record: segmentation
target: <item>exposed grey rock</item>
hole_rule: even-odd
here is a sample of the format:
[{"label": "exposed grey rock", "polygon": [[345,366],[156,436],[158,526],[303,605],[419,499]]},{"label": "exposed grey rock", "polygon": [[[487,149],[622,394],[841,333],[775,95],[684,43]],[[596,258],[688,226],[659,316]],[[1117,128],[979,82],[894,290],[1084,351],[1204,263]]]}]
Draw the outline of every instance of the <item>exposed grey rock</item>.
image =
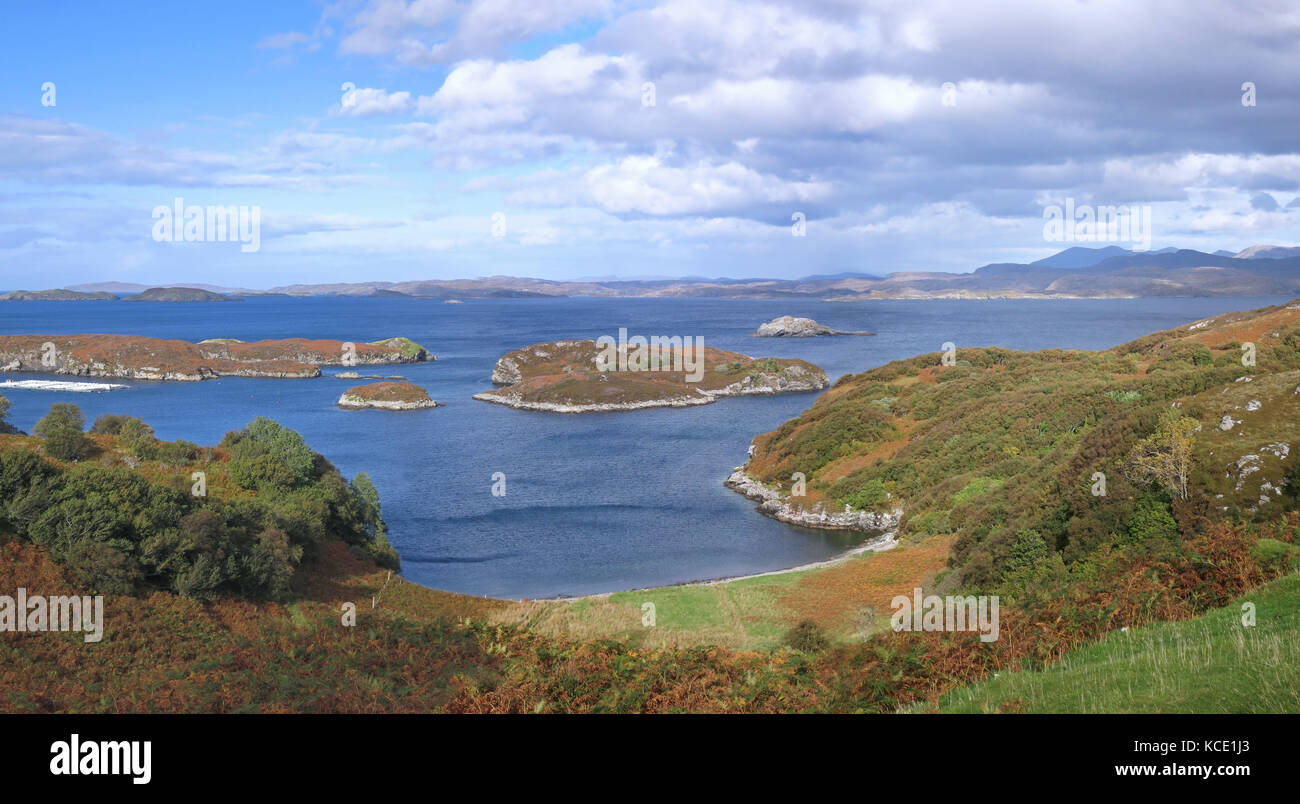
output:
[{"label": "exposed grey rock", "polygon": [[780,492],[770,488],[745,474],[744,467],[737,467],[725,482],[726,486],[760,503],[757,509],[763,514],[788,523],[820,529],[845,530],[885,534],[892,541],[903,512],[900,506],[886,512],[856,511],[846,506],[844,511],[806,510],[792,506]]},{"label": "exposed grey rock", "polygon": [[839,331],[820,324],[809,318],[792,317],[787,315],[779,317],[770,322],[764,323],[751,335],[757,337],[805,337],[847,335],[873,335],[874,333],[866,331]]}]

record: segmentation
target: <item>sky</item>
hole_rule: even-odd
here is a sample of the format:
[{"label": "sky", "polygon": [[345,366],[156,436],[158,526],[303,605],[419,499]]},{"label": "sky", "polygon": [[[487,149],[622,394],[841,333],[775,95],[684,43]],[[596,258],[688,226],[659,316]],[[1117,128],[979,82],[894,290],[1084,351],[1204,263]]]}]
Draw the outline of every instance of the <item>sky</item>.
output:
[{"label": "sky", "polygon": [[[1083,229],[1066,242],[1045,233],[1045,209],[1110,207],[1150,212],[1150,246],[1238,250],[1256,244],[1300,245],[1300,7],[1296,3],[1132,0],[955,2],[504,0],[347,0],[336,2],[8,3],[0,40],[0,288],[40,289],[89,282],[191,282],[253,289],[293,283],[521,276],[546,278],[795,277],[844,272],[967,271],[990,262],[1029,262],[1073,245],[1100,246]],[[257,212],[257,242],[169,234],[159,226],[176,201],[200,214],[231,205]]]}]

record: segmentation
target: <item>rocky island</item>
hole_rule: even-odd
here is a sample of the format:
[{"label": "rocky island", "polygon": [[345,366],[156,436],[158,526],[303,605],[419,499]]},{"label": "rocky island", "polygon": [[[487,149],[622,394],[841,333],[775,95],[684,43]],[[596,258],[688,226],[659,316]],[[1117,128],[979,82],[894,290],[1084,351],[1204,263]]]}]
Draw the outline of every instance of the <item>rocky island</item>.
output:
[{"label": "rocky island", "polygon": [[809,318],[794,317],[789,315],[779,317],[770,322],[762,324],[751,336],[756,337],[805,337],[851,335],[865,336],[876,334],[868,331],[839,331],[823,325]]},{"label": "rocky island", "polygon": [[337,403],[341,407],[352,409],[372,408],[390,410],[416,410],[436,407],[440,405],[430,398],[426,390],[409,382],[379,382],[351,388],[342,394]]},{"label": "rocky island", "polygon": [[196,381],[224,376],[276,378],[309,378],[321,376],[320,366],[381,365],[420,362],[436,359],[423,347],[401,336],[371,343],[296,338],[247,342],[231,339],[216,339],[195,343],[138,336],[107,334],[76,335],[26,335],[0,336],[0,371],[27,372],[153,380]]},{"label": "rocky island", "polygon": [[61,289],[36,291],[20,290],[0,294],[0,301],[116,301],[120,298],[114,294],[106,292],[85,292]]},{"label": "rocky island", "polygon": [[125,297],[123,301],[136,302],[230,302],[243,301],[241,297],[222,294],[202,289],[182,287],[169,287],[165,288],[151,288],[134,295]]},{"label": "rocky island", "polygon": [[825,372],[815,365],[796,359],[755,358],[709,347],[698,348],[699,365],[690,365],[695,359],[680,349],[665,351],[650,357],[645,368],[636,368],[635,349],[630,363],[626,349],[615,363],[607,363],[608,350],[595,341],[571,340],[537,344],[507,353],[496,362],[491,381],[504,387],[477,394],[472,398],[522,409],[564,413],[619,411],[658,407],[680,407],[708,404],[726,396],[787,393],[822,390],[829,385]]}]

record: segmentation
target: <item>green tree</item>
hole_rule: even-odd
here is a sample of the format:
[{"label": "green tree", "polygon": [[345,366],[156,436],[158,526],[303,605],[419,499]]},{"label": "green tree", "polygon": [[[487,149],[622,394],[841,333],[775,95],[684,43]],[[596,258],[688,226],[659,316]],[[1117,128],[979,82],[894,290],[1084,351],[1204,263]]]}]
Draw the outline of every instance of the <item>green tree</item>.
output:
[{"label": "green tree", "polygon": [[1149,540],[1170,540],[1178,537],[1178,528],[1168,502],[1157,495],[1148,493],[1143,495],[1138,501],[1128,522],[1129,536],[1131,542],[1140,544]]},{"label": "green tree", "polygon": [[45,441],[46,452],[53,457],[63,460],[75,461],[83,458],[88,454],[91,444],[83,431],[85,421],[83,413],[76,404],[64,403],[54,403],[45,417],[35,424],[34,433]]},{"label": "green tree", "polygon": [[379,493],[367,473],[361,472],[352,479],[350,486],[351,490],[358,500],[362,509],[362,521],[367,534],[372,538],[386,533],[386,525],[382,519]]},{"label": "green tree", "polygon": [[5,420],[11,403],[2,395],[0,395],[0,434],[14,433],[18,430]]},{"label": "green tree", "polygon": [[140,460],[145,460],[153,458],[156,452],[158,441],[151,427],[135,417],[125,417],[118,425],[118,446],[127,455]]},{"label": "green tree", "polygon": [[1194,432],[1199,428],[1199,423],[1193,418],[1180,416],[1172,412],[1166,412],[1162,417],[1154,433],[1137,444],[1129,454],[1125,470],[1130,480],[1138,484],[1154,484],[1181,500],[1187,500]]},{"label": "green tree", "polygon": [[258,417],[245,428],[251,438],[266,447],[269,452],[284,463],[293,473],[299,484],[308,481],[313,474],[315,466],[315,457],[301,435],[266,417]]}]

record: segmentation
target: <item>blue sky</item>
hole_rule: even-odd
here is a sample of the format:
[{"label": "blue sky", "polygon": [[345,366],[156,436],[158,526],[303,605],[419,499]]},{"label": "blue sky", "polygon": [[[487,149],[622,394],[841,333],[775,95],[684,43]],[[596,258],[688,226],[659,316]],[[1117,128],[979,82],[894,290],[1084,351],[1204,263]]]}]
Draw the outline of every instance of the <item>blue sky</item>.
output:
[{"label": "blue sky", "polygon": [[[1236,250],[1259,243],[1300,244],[1300,92],[1295,75],[1300,16],[1290,3],[1259,2],[1244,11],[1227,2],[896,3],[553,0],[347,0],[337,3],[258,2],[10,5],[0,35],[6,80],[0,83],[0,288],[45,288],[95,281],[188,282],[262,288],[291,283],[519,275],[550,278],[675,276],[790,277],[846,271],[962,271],[993,261],[1031,261],[1071,245],[1044,239],[1043,208],[1058,204],[1143,206],[1152,210],[1153,245]],[[152,210],[179,197],[190,205],[259,207],[261,244],[255,253],[228,242],[156,242]],[[41,105],[46,81],[55,84],[55,105]],[[1255,85],[1255,105],[1242,105],[1245,82]],[[802,237],[792,236],[796,214],[808,221]]]}]

